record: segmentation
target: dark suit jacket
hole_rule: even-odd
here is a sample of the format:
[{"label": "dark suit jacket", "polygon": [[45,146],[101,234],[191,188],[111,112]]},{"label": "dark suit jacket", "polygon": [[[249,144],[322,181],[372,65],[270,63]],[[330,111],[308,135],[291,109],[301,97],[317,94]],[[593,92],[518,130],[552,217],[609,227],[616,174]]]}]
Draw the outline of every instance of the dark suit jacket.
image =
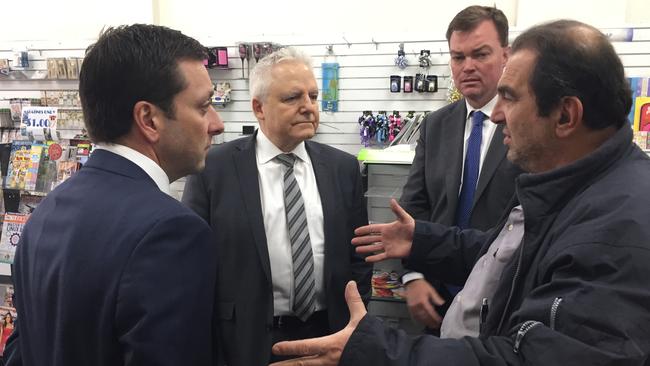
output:
[{"label": "dark suit jacket", "polygon": [[[274,314],[271,271],[261,206],[255,150],[255,135],[211,148],[208,154],[205,171],[188,179],[182,200],[209,222],[214,231],[219,257],[218,269],[217,302],[218,331],[221,335],[223,355],[229,366],[246,366],[267,365],[270,356],[272,323]],[[311,141],[305,141],[306,149],[312,161],[323,208],[325,241],[324,284],[327,298],[326,302],[331,332],[338,331],[348,323],[349,315],[344,298],[344,288],[348,280],[356,280],[361,294],[367,298],[370,293],[371,266],[355,253],[351,242],[354,228],[368,223],[358,163],[354,157],[337,149]]]},{"label": "dark suit jacket", "polygon": [[[466,103],[463,99],[427,115],[421,126],[414,160],[400,200],[401,205],[416,219],[425,220],[451,226],[456,224],[456,215],[463,163],[464,132],[467,113]],[[474,199],[469,227],[485,231],[495,225],[514,194],[515,178],[521,173],[520,169],[506,159],[507,146],[503,144],[503,125],[498,125],[495,131],[482,165]],[[429,281],[435,280],[426,276]]]},{"label": "dark suit jacket", "polygon": [[15,302],[18,313],[17,326],[5,352],[8,365],[94,366],[137,365],[212,365],[214,346],[211,326],[216,266],[216,256],[209,226],[193,212],[171,197],[160,191],[154,182],[141,168],[124,158],[104,150],[96,150],[82,169],[48,195],[31,216],[23,231],[14,266]]}]

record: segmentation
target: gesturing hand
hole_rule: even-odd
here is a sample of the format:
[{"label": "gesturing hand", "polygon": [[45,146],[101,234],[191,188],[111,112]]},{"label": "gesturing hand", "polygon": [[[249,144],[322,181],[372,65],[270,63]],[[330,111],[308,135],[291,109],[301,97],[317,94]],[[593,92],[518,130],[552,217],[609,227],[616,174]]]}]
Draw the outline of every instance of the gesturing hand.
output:
[{"label": "gesturing hand", "polygon": [[365,258],[369,262],[376,262],[391,258],[405,258],[410,254],[415,224],[414,219],[393,199],[390,201],[391,209],[396,216],[397,220],[391,223],[366,225],[355,230],[356,237],[352,239],[352,244],[357,246],[356,251],[363,254],[376,253]]},{"label": "gesturing hand", "polygon": [[283,361],[271,364],[271,366],[333,366],[338,365],[342,352],[350,337],[363,317],[365,316],[367,312],[359,294],[355,281],[349,281],[345,290],[345,297],[350,313],[350,320],[347,326],[340,331],[331,335],[323,337],[302,340],[279,342],[273,346],[272,352],[277,355],[291,355],[306,356],[300,358]]}]

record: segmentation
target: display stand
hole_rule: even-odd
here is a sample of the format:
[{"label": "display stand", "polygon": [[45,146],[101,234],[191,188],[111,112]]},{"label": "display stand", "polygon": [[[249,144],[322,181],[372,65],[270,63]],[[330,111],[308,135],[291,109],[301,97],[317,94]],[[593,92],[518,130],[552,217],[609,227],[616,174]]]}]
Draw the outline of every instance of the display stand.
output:
[{"label": "display stand", "polygon": [[[406,182],[415,152],[409,145],[398,145],[385,149],[361,149],[357,159],[365,165],[367,177],[367,189],[365,195],[367,199],[368,217],[370,223],[382,223],[394,221],[395,217],[390,208],[390,198],[398,200],[402,192],[402,188]],[[403,288],[397,287],[392,284],[385,286],[383,277],[390,274],[394,277],[400,275],[403,269],[400,260],[392,259],[374,264],[373,284],[374,288],[372,297],[368,307],[369,313],[382,319],[387,325],[400,328],[411,334],[421,334],[423,327],[416,324],[411,320],[403,295]]]}]

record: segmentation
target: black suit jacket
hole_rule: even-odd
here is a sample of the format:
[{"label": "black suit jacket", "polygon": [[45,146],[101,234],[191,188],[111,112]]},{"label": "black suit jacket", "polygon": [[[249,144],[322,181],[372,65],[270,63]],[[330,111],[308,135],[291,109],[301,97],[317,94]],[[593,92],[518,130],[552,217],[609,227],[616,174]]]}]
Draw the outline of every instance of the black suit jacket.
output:
[{"label": "black suit jacket", "polygon": [[216,265],[216,256],[209,226],[193,212],[173,198],[159,190],[155,183],[141,168],[124,158],[105,150],[96,150],[81,170],[49,194],[30,217],[22,234],[14,265],[15,303],[18,313],[17,326],[5,350],[6,365],[99,366],[130,365],[212,365],[214,343],[211,328]]},{"label": "black suit jacket", "polygon": [[[262,213],[255,150],[255,135],[211,148],[208,154],[205,172],[188,178],[182,200],[210,223],[214,230],[218,253],[217,324],[224,359],[229,366],[268,365],[271,345],[271,333],[274,314],[271,271]],[[357,280],[361,294],[369,298],[372,267],[356,254],[350,242],[355,228],[368,223],[358,163],[354,157],[337,149],[306,140],[306,149],[312,161],[323,209],[325,242],[324,279],[330,328],[332,332],[342,329],[348,323],[349,315],[344,298],[344,288],[348,280]]]}]

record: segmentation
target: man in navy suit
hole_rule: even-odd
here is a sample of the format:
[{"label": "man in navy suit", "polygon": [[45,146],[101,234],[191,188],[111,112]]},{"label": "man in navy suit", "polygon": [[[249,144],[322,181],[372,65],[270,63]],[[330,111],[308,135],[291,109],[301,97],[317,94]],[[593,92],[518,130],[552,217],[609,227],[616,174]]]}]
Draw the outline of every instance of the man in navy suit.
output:
[{"label": "man in navy suit", "polygon": [[24,229],[14,265],[15,303],[18,313],[17,327],[8,343],[5,354],[7,364],[68,366],[83,365],[212,365],[215,354],[212,321],[216,265],[216,257],[211,229],[200,217],[169,195],[169,183],[181,177],[202,170],[212,136],[223,131],[223,123],[211,104],[213,86],[202,62],[205,57],[201,44],[177,31],[154,25],[134,25],[107,29],[88,50],[81,69],[79,90],[87,129],[97,148],[80,171],[49,194],[31,216]]},{"label": "man in navy suit", "polygon": [[[205,171],[188,179],[182,200],[208,221],[214,230],[219,252],[218,261],[217,312],[222,355],[229,366],[255,366],[269,364],[272,343],[282,340],[319,336],[344,327],[349,319],[349,313],[343,298],[345,283],[350,280],[357,281],[361,293],[366,300],[370,294],[371,265],[355,252],[350,243],[355,228],[368,223],[358,162],[353,156],[331,147],[307,140],[314,136],[319,123],[318,88],[309,59],[293,48],[284,48],[262,59],[250,73],[250,87],[253,111],[261,127],[252,137],[242,138],[213,148],[208,154]],[[298,219],[286,207],[299,207],[296,191],[304,203],[304,216]],[[292,239],[297,236],[310,253],[296,254]],[[302,234],[290,235],[292,222],[301,222]],[[314,289],[306,301],[301,301],[302,288]],[[304,314],[300,305],[310,304],[308,314]],[[280,158],[293,159],[293,165],[286,165]],[[306,267],[314,269],[305,274],[301,270]],[[292,194],[286,195],[288,187],[292,189]]]}]

